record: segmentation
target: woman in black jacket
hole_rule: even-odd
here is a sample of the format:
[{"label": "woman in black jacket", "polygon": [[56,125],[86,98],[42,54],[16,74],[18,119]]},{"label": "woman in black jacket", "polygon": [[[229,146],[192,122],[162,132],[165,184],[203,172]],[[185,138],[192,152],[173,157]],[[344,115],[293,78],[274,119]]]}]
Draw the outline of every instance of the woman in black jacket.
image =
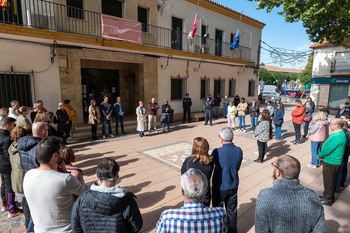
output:
[{"label": "woman in black jacket", "polygon": [[209,149],[209,144],[207,140],[202,137],[198,137],[194,139],[192,150],[192,155],[186,158],[182,166],[181,170],[181,174],[184,174],[188,169],[192,168],[200,170],[206,177],[208,182],[208,190],[205,196],[203,203],[204,205],[210,207],[211,195],[210,180],[212,175],[214,164],[212,157],[208,155]]},{"label": "woman in black jacket", "polygon": [[164,103],[162,106],[162,113],[161,117],[162,125],[162,132],[166,131],[165,130],[165,122],[167,125],[167,129],[169,132],[170,124],[170,119],[171,111],[172,111],[167,99],[166,100],[165,98]]},{"label": "woman in black jacket", "polygon": [[59,103],[58,105],[58,109],[56,112],[57,119],[58,123],[58,126],[57,131],[64,136],[62,136],[64,142],[62,143],[67,144],[67,139],[69,136],[70,135],[66,135],[66,130],[69,123],[69,117],[65,109],[64,110],[65,105],[63,103]]}]

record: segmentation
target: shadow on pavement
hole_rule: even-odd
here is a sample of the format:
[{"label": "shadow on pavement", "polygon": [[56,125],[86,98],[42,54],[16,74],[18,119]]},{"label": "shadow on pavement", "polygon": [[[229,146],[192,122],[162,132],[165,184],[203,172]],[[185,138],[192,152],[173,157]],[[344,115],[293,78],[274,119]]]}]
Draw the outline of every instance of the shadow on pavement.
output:
[{"label": "shadow on pavement", "polygon": [[149,181],[145,181],[145,182],[140,183],[136,185],[122,187],[134,193],[135,194],[139,192],[145,187],[151,184],[153,182]]},{"label": "shadow on pavement", "polygon": [[137,195],[138,200],[138,204],[140,208],[147,208],[152,206],[156,204],[160,201],[164,199],[167,192],[175,189],[175,186],[173,185],[171,186],[169,186],[159,191],[150,192],[146,192],[139,195]]},{"label": "shadow on pavement", "polygon": [[256,202],[256,198],[250,198],[251,201],[247,203],[240,204],[237,210],[241,217],[239,219],[238,217],[237,224],[238,232],[248,232],[254,225],[254,218]]},{"label": "shadow on pavement", "polygon": [[326,220],[326,223],[327,231],[333,233],[339,232],[340,226],[340,225],[337,221],[330,219],[331,220]]},{"label": "shadow on pavement", "polygon": [[272,159],[272,158],[281,156],[282,155],[287,154],[287,152],[291,151],[290,145],[286,145],[286,140],[280,140],[282,141],[275,142],[268,146],[268,156],[266,160]]}]

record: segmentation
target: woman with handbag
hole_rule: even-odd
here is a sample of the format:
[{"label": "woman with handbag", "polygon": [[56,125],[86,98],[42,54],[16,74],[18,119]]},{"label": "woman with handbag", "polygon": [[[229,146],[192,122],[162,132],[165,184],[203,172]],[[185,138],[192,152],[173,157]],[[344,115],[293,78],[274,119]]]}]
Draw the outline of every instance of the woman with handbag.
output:
[{"label": "woman with handbag", "polygon": [[96,105],[96,101],[95,100],[91,100],[89,108],[89,115],[88,124],[92,125],[91,126],[92,139],[94,140],[98,140],[97,133],[97,127],[100,122],[100,118],[101,116],[99,107]]},{"label": "woman with handbag", "polygon": [[304,129],[303,127],[304,133],[303,138],[307,138],[306,137],[308,134],[309,126],[310,120],[311,122],[313,111],[313,107],[312,109],[311,104],[310,102],[306,102],[305,107],[305,109],[306,113],[305,111],[304,123],[303,121],[304,125]]},{"label": "woman with handbag", "polygon": [[139,105],[136,109],[137,121],[137,131],[139,132],[139,136],[142,137],[144,136],[144,133],[146,129],[146,111],[143,105],[143,102],[141,101],[139,101]]},{"label": "woman with handbag", "polygon": [[200,170],[206,177],[208,181],[208,190],[204,198],[203,204],[209,207],[210,205],[211,199],[211,195],[210,180],[212,175],[214,164],[212,157],[209,154],[209,145],[208,141],[204,138],[202,137],[198,137],[194,139],[192,150],[192,155],[186,158],[182,166],[181,170],[181,174],[184,174],[188,169],[193,168]]},{"label": "woman with handbag", "polygon": [[284,111],[284,105],[282,103],[278,103],[280,104],[277,104],[277,108],[274,114],[274,119],[273,117],[275,128],[275,133],[276,139],[277,141],[281,140],[281,128],[283,123]]},{"label": "woman with handbag", "polygon": [[170,118],[171,108],[169,104],[168,105],[168,100],[166,99],[165,98],[164,103],[162,106],[162,113],[161,117],[162,127],[162,132],[166,131],[165,130],[165,122],[167,125],[167,131],[169,131],[170,127]]}]

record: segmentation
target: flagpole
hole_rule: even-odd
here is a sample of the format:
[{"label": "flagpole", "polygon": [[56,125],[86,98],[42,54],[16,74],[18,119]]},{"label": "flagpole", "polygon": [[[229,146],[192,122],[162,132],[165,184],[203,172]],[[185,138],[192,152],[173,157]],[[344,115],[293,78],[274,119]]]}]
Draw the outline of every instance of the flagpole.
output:
[{"label": "flagpole", "polygon": [[197,5],[196,15],[198,13],[199,5],[199,1],[201,0],[198,0]]}]

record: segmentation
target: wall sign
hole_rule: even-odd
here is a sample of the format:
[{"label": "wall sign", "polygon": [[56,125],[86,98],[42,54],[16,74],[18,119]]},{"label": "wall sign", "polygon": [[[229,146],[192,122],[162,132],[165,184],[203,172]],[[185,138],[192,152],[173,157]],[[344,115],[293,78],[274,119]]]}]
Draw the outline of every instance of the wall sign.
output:
[{"label": "wall sign", "polygon": [[311,80],[311,84],[350,84],[350,77],[346,77],[342,78],[312,78]]}]

